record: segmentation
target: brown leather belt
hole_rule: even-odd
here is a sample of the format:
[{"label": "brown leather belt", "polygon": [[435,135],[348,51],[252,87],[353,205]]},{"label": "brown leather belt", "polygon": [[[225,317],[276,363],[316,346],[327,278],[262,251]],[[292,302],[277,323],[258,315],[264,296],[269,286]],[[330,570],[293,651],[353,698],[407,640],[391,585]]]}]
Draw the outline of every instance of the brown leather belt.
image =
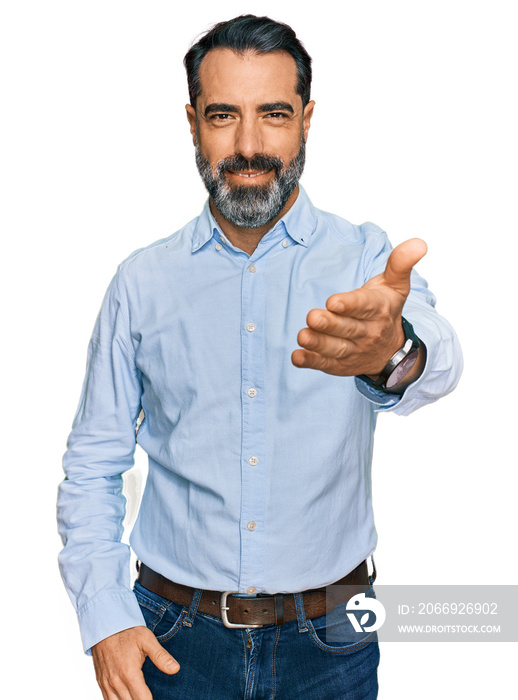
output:
[{"label": "brown leather belt", "polygon": [[[297,619],[297,614],[294,594],[260,594],[256,597],[238,597],[235,592],[227,592],[203,590],[197,608],[199,612],[221,618],[225,626],[246,628],[265,625],[278,625]],[[360,565],[340,580],[335,582],[332,587],[323,587],[302,592],[306,618],[315,618],[324,615],[340,603],[345,602],[358,593],[365,592],[369,585],[367,561],[363,561]],[[137,579],[140,585],[160,596],[185,607],[189,607],[196,589],[172,582],[149,568],[141,562],[138,566],[139,573]]]}]

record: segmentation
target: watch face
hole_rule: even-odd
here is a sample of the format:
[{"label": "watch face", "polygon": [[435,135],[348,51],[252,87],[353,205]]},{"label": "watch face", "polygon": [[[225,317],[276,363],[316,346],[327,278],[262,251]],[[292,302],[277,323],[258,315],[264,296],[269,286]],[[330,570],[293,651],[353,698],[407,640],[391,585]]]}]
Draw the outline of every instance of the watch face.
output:
[{"label": "watch face", "polygon": [[403,359],[396,367],[387,380],[385,386],[386,388],[390,389],[404,379],[404,378],[411,370],[417,360],[419,354],[418,350],[414,350]]}]

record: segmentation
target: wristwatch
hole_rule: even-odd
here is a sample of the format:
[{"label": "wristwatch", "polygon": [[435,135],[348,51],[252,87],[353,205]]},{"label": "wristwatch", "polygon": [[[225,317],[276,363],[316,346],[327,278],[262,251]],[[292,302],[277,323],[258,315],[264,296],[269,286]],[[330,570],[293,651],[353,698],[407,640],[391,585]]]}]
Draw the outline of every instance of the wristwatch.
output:
[{"label": "wristwatch", "polygon": [[414,331],[412,324],[402,317],[402,325],[405,336],[405,343],[389,360],[377,379],[373,379],[365,375],[359,375],[358,378],[375,388],[385,389],[393,387],[407,375],[415,363],[421,343]]}]

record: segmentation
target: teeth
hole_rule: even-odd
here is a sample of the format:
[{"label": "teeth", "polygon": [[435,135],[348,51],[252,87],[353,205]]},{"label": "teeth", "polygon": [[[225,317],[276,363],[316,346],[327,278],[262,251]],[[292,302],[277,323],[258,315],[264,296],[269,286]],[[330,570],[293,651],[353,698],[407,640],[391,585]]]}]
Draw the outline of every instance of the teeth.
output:
[{"label": "teeth", "polygon": [[267,173],[269,171],[261,171],[261,172],[249,174],[244,173],[240,172],[235,172],[233,173],[241,177],[246,177],[251,178],[256,177],[263,174]]}]

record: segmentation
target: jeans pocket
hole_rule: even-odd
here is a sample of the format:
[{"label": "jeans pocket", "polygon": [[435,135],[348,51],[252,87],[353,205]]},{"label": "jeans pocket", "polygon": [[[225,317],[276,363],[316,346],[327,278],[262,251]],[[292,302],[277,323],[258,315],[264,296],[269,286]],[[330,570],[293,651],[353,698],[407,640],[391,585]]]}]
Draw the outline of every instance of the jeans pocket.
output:
[{"label": "jeans pocket", "polygon": [[134,592],[145,620],[147,626],[155,635],[159,642],[167,641],[179,630],[187,614],[187,609],[180,605],[160,596],[144,587],[137,582],[134,583]]},{"label": "jeans pocket", "polygon": [[[362,626],[366,622],[365,613],[358,613],[348,608],[345,602],[337,605],[332,610],[321,617],[307,620],[309,632],[313,641],[320,649],[334,653],[351,653],[363,648],[368,644],[377,640],[377,633],[373,631],[365,631]],[[372,584],[365,592],[365,597],[376,598]]]}]

